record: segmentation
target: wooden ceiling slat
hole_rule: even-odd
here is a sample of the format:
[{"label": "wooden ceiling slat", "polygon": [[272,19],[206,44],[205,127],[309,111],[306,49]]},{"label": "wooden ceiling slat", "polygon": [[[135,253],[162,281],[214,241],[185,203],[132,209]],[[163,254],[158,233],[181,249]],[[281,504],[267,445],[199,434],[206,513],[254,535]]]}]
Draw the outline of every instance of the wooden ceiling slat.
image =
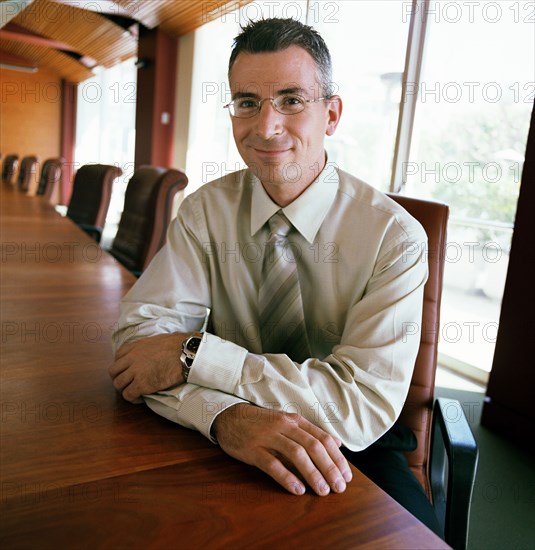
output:
[{"label": "wooden ceiling slat", "polygon": [[[159,26],[177,36],[187,33],[203,24],[235,10],[249,3],[254,0],[215,0],[205,1],[183,0],[138,0],[135,4],[135,11],[132,15],[150,29]],[[132,5],[132,0],[116,0],[116,3],[125,9]]]},{"label": "wooden ceiling slat", "polygon": [[[135,37],[99,13],[82,9],[76,5],[83,6],[84,2],[72,2],[65,0],[36,0],[14,18],[13,22],[28,30],[48,38],[69,44],[80,55],[94,59],[99,66],[110,67],[137,54],[137,42]],[[227,14],[249,3],[254,0],[114,0],[118,13],[129,16],[149,28],[160,27],[172,36],[180,36],[189,32],[210,21]],[[25,44],[5,40],[5,50],[34,60],[38,64],[46,65],[71,82],[80,82],[92,76],[92,72],[75,60],[57,50],[36,45]],[[86,4],[98,10],[98,2],[89,2]]]},{"label": "wooden ceiling slat", "polygon": [[36,45],[32,45],[14,41],[2,40],[0,46],[3,50],[13,54],[31,59],[34,64],[38,66],[46,66],[55,72],[67,81],[77,83],[81,82],[92,76],[92,72],[76,61],[68,56],[62,53],[52,49]]},{"label": "wooden ceiling slat", "polygon": [[[168,32],[177,35],[185,34],[211,21],[234,11],[240,7],[245,6],[253,0],[235,0],[230,2],[226,1],[212,2],[199,2],[206,7],[191,12],[191,16],[182,18],[178,13],[173,15],[168,19],[161,22],[162,28]],[[207,11],[206,5],[210,7],[212,11]]]},{"label": "wooden ceiling slat", "polygon": [[98,64],[107,67],[113,66],[119,60],[135,55],[138,46],[134,37],[99,14],[74,7],[44,0],[35,0],[30,12],[23,11],[14,21],[24,27],[49,38],[53,38],[71,45],[81,54],[88,56],[96,60]]},{"label": "wooden ceiling slat", "polygon": [[[149,28],[153,28],[158,25],[160,11],[165,4],[165,0],[152,0],[150,4],[143,0],[135,2],[132,10],[132,0],[115,0],[115,3],[124,8],[129,9],[132,14],[132,17],[141,22],[145,26]],[[183,0],[174,0],[176,3],[181,4]]]}]

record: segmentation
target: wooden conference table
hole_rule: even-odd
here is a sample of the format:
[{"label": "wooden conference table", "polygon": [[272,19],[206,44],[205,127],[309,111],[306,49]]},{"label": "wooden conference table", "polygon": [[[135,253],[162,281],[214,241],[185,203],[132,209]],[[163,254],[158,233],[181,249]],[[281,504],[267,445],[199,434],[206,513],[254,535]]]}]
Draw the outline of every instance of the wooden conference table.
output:
[{"label": "wooden conference table", "polygon": [[11,186],[1,185],[1,490],[0,545],[4,548],[277,548],[298,547],[321,548],[448,548],[445,544],[357,470],[345,493],[320,497],[309,494],[299,497],[285,493],[274,481],[256,469],[232,459],[199,434],[162,419],[143,406],[126,403],[114,389],[106,371],[112,359],[110,337],[117,315],[119,300],[136,279],[70,221],[60,215],[40,197],[28,197]]}]

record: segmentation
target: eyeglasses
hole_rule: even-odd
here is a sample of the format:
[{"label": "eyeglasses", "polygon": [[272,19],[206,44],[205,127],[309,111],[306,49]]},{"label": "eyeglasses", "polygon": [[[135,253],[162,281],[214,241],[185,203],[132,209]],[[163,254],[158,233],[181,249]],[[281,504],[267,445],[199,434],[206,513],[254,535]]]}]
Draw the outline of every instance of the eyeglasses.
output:
[{"label": "eyeglasses", "polygon": [[297,94],[283,94],[273,98],[258,99],[253,97],[241,97],[230,102],[223,107],[228,109],[232,117],[240,118],[250,118],[259,113],[263,102],[269,100],[276,111],[285,115],[292,115],[297,114],[303,111],[307,103],[315,103],[329,98],[323,97],[316,99],[308,100]]}]

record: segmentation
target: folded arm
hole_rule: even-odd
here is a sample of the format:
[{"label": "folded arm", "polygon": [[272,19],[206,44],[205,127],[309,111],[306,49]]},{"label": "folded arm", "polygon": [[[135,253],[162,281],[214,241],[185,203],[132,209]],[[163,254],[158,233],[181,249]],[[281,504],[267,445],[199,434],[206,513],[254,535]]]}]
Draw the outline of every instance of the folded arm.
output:
[{"label": "folded arm", "polygon": [[[186,427],[196,429],[214,441],[216,435],[223,449],[240,459],[258,466],[287,488],[294,483],[290,475],[296,469],[318,492],[323,482],[334,490],[341,478],[347,481],[346,464],[337,446],[342,444],[354,450],[365,448],[389,428],[398,416],[407,392],[418,347],[423,287],[428,271],[421,256],[405,257],[406,242],[399,242],[385,250],[379,259],[363,296],[350,306],[342,334],[328,356],[295,363],[284,355],[256,354],[214,334],[206,334],[190,373],[188,384],[183,383],[179,358],[181,342],[187,335],[204,328],[211,305],[210,276],[199,239],[185,222],[178,220],[169,234],[168,242],[123,302],[121,318],[114,339],[118,357],[110,369],[115,385],[128,400],[136,401],[141,394],[148,405],[159,414]],[[294,445],[281,449],[279,443],[287,440],[268,436],[272,432],[260,421],[253,424],[236,411],[258,409],[285,418],[294,414],[299,418]],[[252,431],[258,434],[263,444],[248,446],[251,437],[235,437]],[[270,426],[280,431],[284,423],[278,421]],[[233,442],[239,442],[239,452]]]}]

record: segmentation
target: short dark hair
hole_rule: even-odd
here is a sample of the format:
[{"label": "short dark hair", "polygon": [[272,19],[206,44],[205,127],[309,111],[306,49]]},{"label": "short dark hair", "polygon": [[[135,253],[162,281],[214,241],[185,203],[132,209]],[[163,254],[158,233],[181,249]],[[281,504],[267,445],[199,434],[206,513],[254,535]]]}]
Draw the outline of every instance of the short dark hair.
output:
[{"label": "short dark hair", "polygon": [[287,48],[293,45],[299,46],[306,50],[312,57],[317,67],[317,77],[324,96],[332,97],[332,63],[330,53],[321,35],[313,28],[294,19],[269,18],[251,22],[241,27],[242,31],[234,40],[233,47],[229,61],[228,74],[229,80],[232,67],[239,53],[244,52],[251,53],[276,52]]}]

